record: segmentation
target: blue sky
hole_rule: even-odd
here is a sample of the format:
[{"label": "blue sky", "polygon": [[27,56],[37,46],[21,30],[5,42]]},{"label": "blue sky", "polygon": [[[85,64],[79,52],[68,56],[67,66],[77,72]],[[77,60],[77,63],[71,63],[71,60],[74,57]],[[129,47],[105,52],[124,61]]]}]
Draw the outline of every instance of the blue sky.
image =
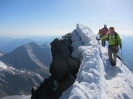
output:
[{"label": "blue sky", "polygon": [[107,24],[108,27],[113,26],[115,27],[116,32],[117,32],[122,35],[124,34],[127,35],[133,35],[133,12],[132,14],[133,8],[133,0],[0,0],[0,35],[16,36],[21,35],[21,36],[32,35],[63,35],[69,32],[71,32],[76,28],[76,24],[79,23],[87,26],[92,29],[93,33],[97,33],[99,29],[103,27],[104,24]]}]

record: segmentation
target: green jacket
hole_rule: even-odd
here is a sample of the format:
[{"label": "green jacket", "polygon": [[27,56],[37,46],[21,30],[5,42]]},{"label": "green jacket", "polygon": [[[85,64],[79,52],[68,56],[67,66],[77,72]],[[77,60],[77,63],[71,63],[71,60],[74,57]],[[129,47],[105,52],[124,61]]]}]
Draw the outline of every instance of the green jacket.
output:
[{"label": "green jacket", "polygon": [[[110,45],[116,45],[117,44],[122,45],[122,42],[120,37],[119,34],[115,32],[112,34],[109,33],[99,39],[102,40],[109,38],[108,39],[108,41]],[[115,34],[116,33],[116,36],[115,35]],[[117,39],[116,37],[117,36]]]}]

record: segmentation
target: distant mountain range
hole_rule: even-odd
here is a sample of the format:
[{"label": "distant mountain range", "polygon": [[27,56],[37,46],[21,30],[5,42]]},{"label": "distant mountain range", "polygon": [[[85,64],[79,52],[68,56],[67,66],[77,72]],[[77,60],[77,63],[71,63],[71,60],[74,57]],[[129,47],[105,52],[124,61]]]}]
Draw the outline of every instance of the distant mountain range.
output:
[{"label": "distant mountain range", "polygon": [[48,77],[49,75],[49,68],[51,61],[51,49],[49,43],[46,43],[42,45],[39,45],[34,42],[32,42],[18,47],[14,50],[12,52],[8,53],[5,54],[0,57],[0,98],[7,95],[14,95],[21,94],[19,95],[26,94],[30,94],[31,87],[36,85],[41,82],[42,82],[43,79]]},{"label": "distant mountain range", "polygon": [[0,50],[1,50],[8,53],[12,51],[16,48],[22,45],[33,41],[34,40],[26,39],[28,38],[18,39],[6,39],[2,38],[4,39],[0,39]]},{"label": "distant mountain range", "polygon": [[10,37],[0,36],[0,50],[7,53],[11,52],[15,49],[20,46],[31,42],[35,42],[41,45],[46,42],[50,42],[56,37],[52,36],[48,37],[50,36],[38,36],[24,37]]},{"label": "distant mountain range", "polygon": [[24,68],[30,70],[34,70],[40,68],[40,67],[43,68],[47,66],[49,66],[50,62],[51,62],[50,49],[50,48],[42,46],[39,45],[33,42],[31,42],[31,43],[23,45],[17,48],[13,51],[10,53],[4,54],[1,58],[0,56],[0,61],[2,61],[6,63],[7,64],[11,65],[16,68],[19,69]]}]

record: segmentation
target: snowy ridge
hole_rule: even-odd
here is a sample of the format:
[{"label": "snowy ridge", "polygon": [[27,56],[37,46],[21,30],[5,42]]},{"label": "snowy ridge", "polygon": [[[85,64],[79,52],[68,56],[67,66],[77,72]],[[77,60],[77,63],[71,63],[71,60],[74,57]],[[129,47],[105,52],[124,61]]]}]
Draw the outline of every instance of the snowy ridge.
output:
[{"label": "snowy ridge", "polygon": [[[77,96],[78,95],[79,95],[78,98],[83,99],[93,99],[99,97],[99,99],[103,99],[101,98],[103,97],[101,93],[103,93],[102,90],[104,90],[100,87],[102,83],[101,82],[102,77],[100,76],[104,76],[102,74],[101,67],[102,69],[103,65],[104,64],[100,65],[99,61],[101,61],[99,54],[98,45],[97,41],[95,40],[95,36],[90,29],[81,25],[77,25],[77,30],[76,28],[77,34],[78,37],[78,34],[81,39],[80,39],[82,43],[82,46],[78,46],[78,51],[76,48],[77,53],[81,53],[83,57],[81,65],[79,71],[77,75],[77,78],[73,86],[73,89],[70,96],[70,99],[76,98]],[[72,40],[75,41],[71,44],[74,45],[75,45],[77,41],[76,40]],[[75,94],[75,92],[79,92],[81,94]],[[75,48],[74,49],[75,51]]]},{"label": "snowy ridge", "polygon": [[73,57],[79,57],[81,61],[81,63],[79,71],[77,74],[77,77],[74,84],[65,92],[63,94],[61,98],[60,99],[105,99],[133,99],[132,96],[133,98],[133,75],[129,69],[118,59],[117,58],[117,63],[115,67],[112,67],[110,64],[108,57],[107,48],[104,48],[100,45],[98,43],[95,38],[96,38],[95,34],[87,27],[79,24],[77,24],[77,28],[72,32],[72,46],[74,49],[73,53],[72,54]]}]

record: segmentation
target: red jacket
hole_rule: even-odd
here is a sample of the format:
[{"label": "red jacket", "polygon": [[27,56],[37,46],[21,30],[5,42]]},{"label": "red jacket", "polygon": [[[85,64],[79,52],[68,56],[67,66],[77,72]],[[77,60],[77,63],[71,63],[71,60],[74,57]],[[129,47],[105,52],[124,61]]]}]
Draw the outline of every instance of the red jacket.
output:
[{"label": "red jacket", "polygon": [[107,34],[108,33],[108,29],[106,28],[102,28],[102,30],[101,28],[99,32],[103,35],[101,36],[103,36]]}]

